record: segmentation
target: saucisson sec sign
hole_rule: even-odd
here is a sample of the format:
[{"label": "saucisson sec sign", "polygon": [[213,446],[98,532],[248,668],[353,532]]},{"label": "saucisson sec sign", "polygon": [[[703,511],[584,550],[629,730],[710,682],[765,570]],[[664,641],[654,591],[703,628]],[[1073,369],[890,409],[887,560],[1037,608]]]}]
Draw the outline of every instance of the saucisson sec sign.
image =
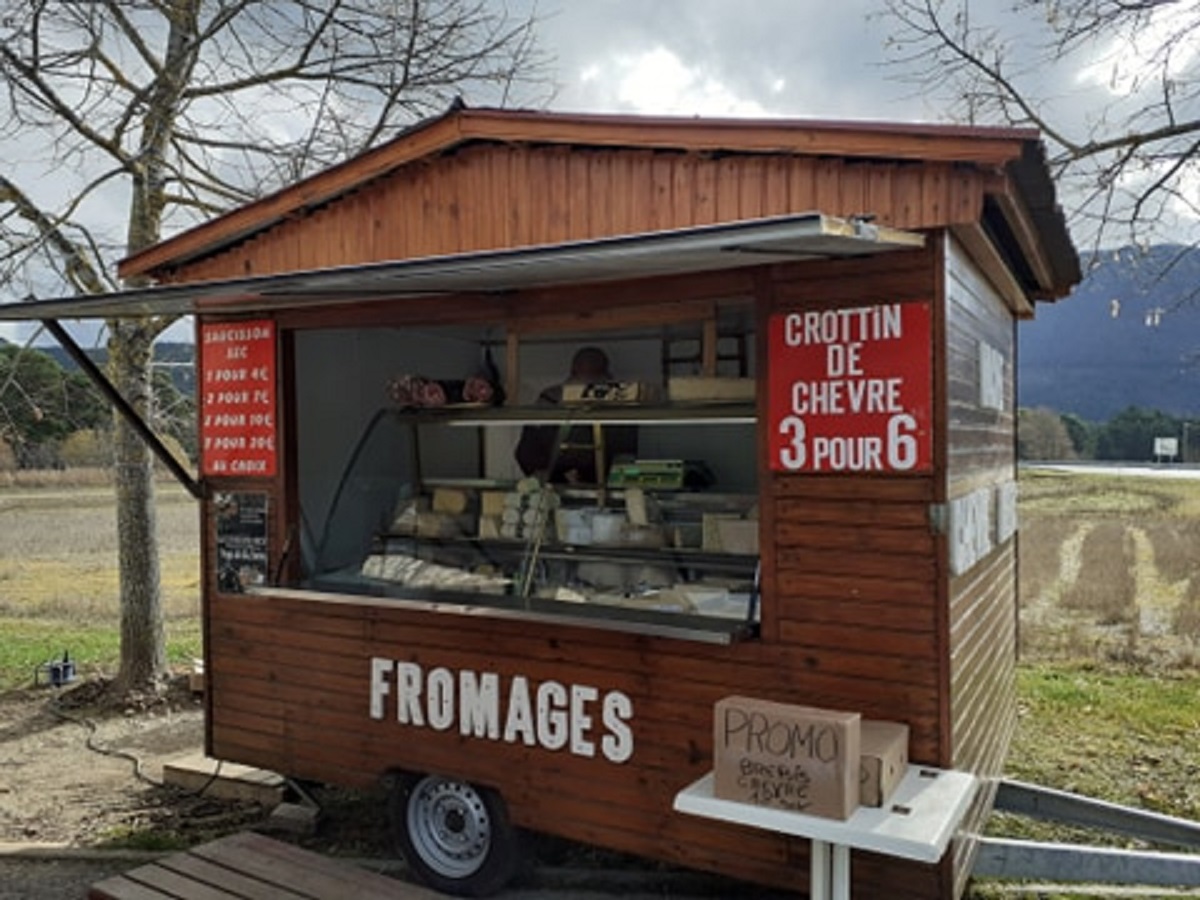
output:
[{"label": "saucisson sec sign", "polygon": [[269,477],[276,474],[277,452],[275,328],[270,319],[227,323],[202,323],[200,332],[202,382],[200,386],[201,416],[200,431],[202,470],[205,475]]},{"label": "saucisson sec sign", "polygon": [[932,360],[930,303],[921,302],[803,311],[774,315],[769,322],[769,364],[770,468],[776,471],[803,473],[899,473],[928,471],[932,465],[931,436]]}]

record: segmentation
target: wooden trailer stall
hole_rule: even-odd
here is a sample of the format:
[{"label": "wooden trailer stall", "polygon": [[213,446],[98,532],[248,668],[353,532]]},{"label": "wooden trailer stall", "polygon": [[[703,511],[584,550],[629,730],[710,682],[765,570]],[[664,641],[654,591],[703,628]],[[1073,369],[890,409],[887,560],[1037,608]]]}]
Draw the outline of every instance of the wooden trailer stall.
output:
[{"label": "wooden trailer stall", "polygon": [[[673,811],[675,795],[713,767],[713,704],[730,694],[839,710],[907,724],[913,762],[982,776],[959,838],[936,865],[854,852],[854,893],[901,898],[960,897],[972,867],[972,834],[986,819],[1015,722],[1016,582],[1015,323],[1068,291],[1081,273],[1033,131],[841,122],[643,118],[457,109],[367,153],[124,260],[119,273],[157,286],[127,294],[41,305],[37,318],[145,311],[195,313],[200,364],[207,749],[213,756],[322,782],[366,787],[394,775],[400,839],[435,886],[467,891],[495,886],[510,869],[508,823],[779,888],[807,884],[808,841]],[[553,458],[526,471],[514,448],[540,439]],[[582,347],[601,350],[604,366],[571,380]],[[553,469],[572,453],[593,466],[559,478]]]}]

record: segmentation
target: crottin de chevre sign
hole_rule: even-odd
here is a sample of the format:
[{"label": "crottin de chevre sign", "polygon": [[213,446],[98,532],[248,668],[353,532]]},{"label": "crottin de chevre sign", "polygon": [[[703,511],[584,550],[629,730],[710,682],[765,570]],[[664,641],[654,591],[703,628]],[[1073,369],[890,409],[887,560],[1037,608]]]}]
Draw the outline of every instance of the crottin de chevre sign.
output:
[{"label": "crottin de chevre sign", "polygon": [[930,416],[932,389],[931,309],[927,302],[802,311],[775,315],[769,321],[769,360],[770,468],[776,471],[803,473],[907,472],[928,471],[932,465]]}]

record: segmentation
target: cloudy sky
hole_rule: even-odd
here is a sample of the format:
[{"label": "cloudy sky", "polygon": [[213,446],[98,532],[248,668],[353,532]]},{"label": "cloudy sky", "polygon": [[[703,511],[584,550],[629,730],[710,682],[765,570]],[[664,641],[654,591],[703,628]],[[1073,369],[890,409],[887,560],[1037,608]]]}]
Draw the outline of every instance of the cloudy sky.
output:
[{"label": "cloudy sky", "polygon": [[[558,89],[550,105],[558,110],[746,117],[751,116],[935,119],[934,110],[882,65],[886,23],[877,16],[880,0],[637,0],[496,0],[515,14],[537,13],[539,45],[553,63],[552,78]],[[0,334],[12,339],[26,330],[0,325]],[[186,336],[186,328],[176,327],[170,337]]]},{"label": "cloudy sky", "polygon": [[551,105],[562,110],[742,116],[810,116],[826,118],[933,118],[935,113],[883,64],[887,22],[878,16],[878,0],[558,0],[538,0],[541,44],[555,59],[559,91]]},{"label": "cloudy sky", "polygon": [[[694,116],[773,117],[946,121],[947,100],[919,91],[889,59],[887,43],[895,24],[882,13],[883,0],[489,0],[519,15],[537,11],[539,45],[552,62],[552,77],[557,89],[550,108],[567,111],[670,114]],[[1054,116],[1082,133],[1085,120],[1126,86],[1120,67],[1135,58],[1127,46],[1097,45],[1086,63],[1051,71],[1040,69],[1025,73],[1048,86]],[[1013,19],[1008,0],[970,0],[972,24],[981,24],[986,16],[1003,16],[1009,33],[1018,35],[1014,53],[1033,45],[1022,39],[1035,22],[1029,14]],[[1192,0],[1187,0],[1177,8],[1196,10]]]}]

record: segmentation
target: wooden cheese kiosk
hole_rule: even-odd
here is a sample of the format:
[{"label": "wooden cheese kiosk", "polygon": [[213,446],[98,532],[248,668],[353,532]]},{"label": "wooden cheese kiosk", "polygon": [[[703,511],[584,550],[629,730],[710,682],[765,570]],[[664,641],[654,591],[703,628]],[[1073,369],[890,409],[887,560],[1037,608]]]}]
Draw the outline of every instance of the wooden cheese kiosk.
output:
[{"label": "wooden cheese kiosk", "polygon": [[[433,885],[465,894],[495,889],[512,870],[516,826],[778,887],[805,885],[810,845],[799,837],[675,812],[675,795],[711,769],[713,704],[730,694],[851,711],[909,725],[912,761],[982,776],[959,838],[935,864],[854,852],[854,892],[896,898],[960,897],[974,856],[969,834],[985,820],[1015,721],[1016,536],[1014,326],[1081,277],[1036,134],[1028,131],[843,122],[644,118],[460,109],[415,128],[386,145],[124,260],[119,274],[153,278],[157,287],[105,297],[46,302],[8,316],[48,319],[144,312],[196,314],[200,366],[207,749],[213,756],[323,782],[362,787],[392,779],[397,840]],[[595,475],[558,479],[521,469],[513,450],[534,429],[559,453],[595,454]],[[601,351],[608,369],[574,388],[570,370],[582,347]]]}]

